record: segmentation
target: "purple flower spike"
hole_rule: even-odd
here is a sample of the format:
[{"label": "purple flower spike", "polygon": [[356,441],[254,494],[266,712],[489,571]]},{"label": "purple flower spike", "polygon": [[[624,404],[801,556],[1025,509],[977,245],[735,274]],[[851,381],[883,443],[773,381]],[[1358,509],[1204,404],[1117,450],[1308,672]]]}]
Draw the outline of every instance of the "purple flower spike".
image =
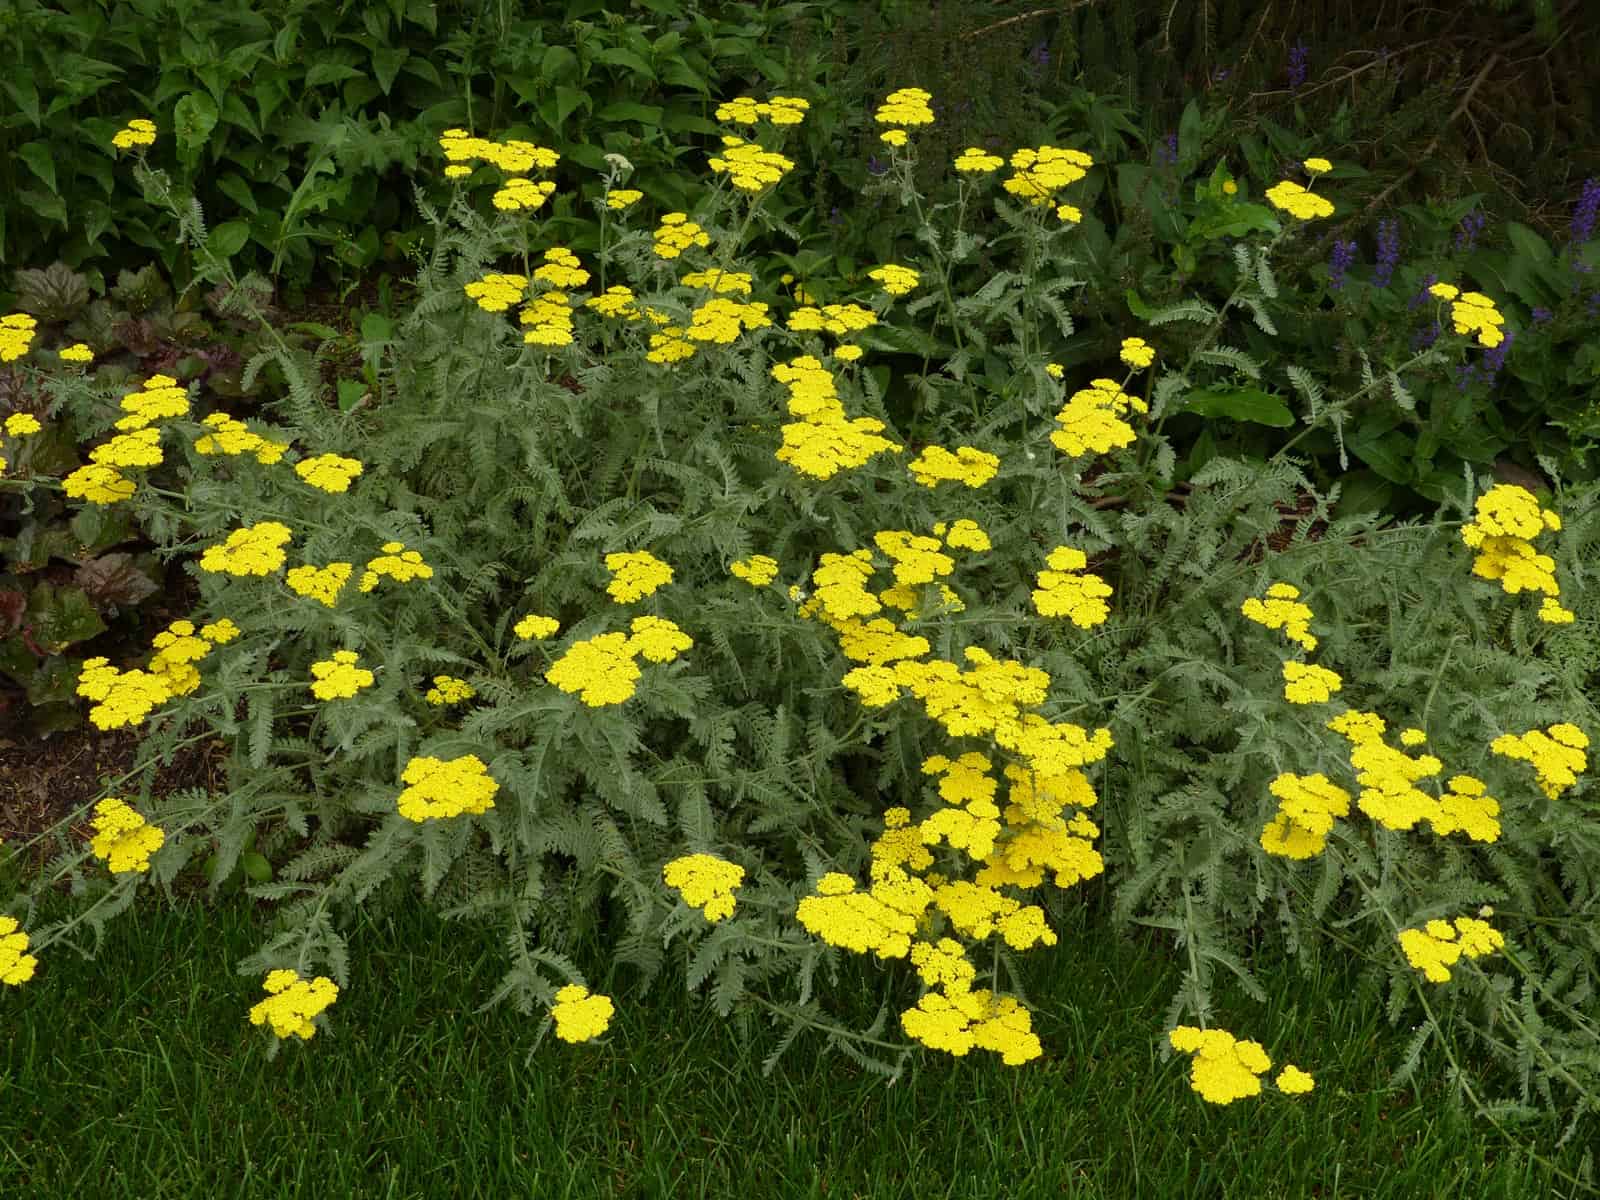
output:
[{"label": "purple flower spike", "polygon": [[1433,346],[1442,332],[1442,325],[1435,321],[1430,328],[1420,331],[1413,337],[1411,345],[1414,352],[1422,350]]},{"label": "purple flower spike", "polygon": [[1335,239],[1329,265],[1331,290],[1341,290],[1344,284],[1346,272],[1354,262],[1358,247],[1354,240],[1341,241]]},{"label": "purple flower spike", "polygon": [[1430,298],[1429,290],[1438,280],[1438,276],[1430,274],[1422,282],[1420,289],[1408,304],[1408,309],[1414,311]]},{"label": "purple flower spike", "polygon": [[888,168],[887,164],[880,161],[875,154],[868,157],[867,166],[868,172],[876,176],[884,174]]},{"label": "purple flower spike", "polygon": [[1307,78],[1309,67],[1309,48],[1302,41],[1298,41],[1290,51],[1288,69],[1288,81],[1291,89],[1297,89],[1303,85]]},{"label": "purple flower spike", "polygon": [[1476,209],[1463,216],[1455,237],[1455,250],[1469,252],[1475,248],[1477,238],[1487,224],[1487,216]]},{"label": "purple flower spike", "polygon": [[1553,312],[1549,309],[1541,306],[1537,306],[1532,309],[1532,319],[1536,324],[1540,324],[1550,321],[1553,317]]},{"label": "purple flower spike", "polygon": [[1168,132],[1162,144],[1157,147],[1155,158],[1158,166],[1175,166],[1179,160],[1178,139],[1177,132]]},{"label": "purple flower spike", "polygon": [[1388,287],[1400,259],[1400,233],[1398,218],[1387,218],[1379,222],[1377,238],[1377,265],[1372,283],[1378,287]]},{"label": "purple flower spike", "polygon": [[1598,219],[1600,219],[1600,180],[1592,177],[1586,181],[1574,212],[1570,228],[1572,244],[1579,245],[1586,243],[1593,237]]},{"label": "purple flower spike", "polygon": [[1497,375],[1503,366],[1515,337],[1514,331],[1506,330],[1502,339],[1495,347],[1490,348],[1485,352],[1482,362],[1484,382],[1491,387],[1495,384]]}]

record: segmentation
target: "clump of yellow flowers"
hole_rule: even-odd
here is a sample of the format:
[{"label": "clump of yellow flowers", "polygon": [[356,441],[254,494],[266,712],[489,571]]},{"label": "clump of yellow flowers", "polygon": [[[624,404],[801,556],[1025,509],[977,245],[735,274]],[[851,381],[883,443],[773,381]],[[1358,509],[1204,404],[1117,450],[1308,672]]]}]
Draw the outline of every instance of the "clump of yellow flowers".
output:
[{"label": "clump of yellow flowers", "polygon": [[149,825],[142,816],[118,798],[107,798],[97,803],[92,824],[96,832],[91,844],[91,851],[96,858],[106,861],[113,874],[142,873],[149,871],[149,856],[165,843],[165,832],[158,827]]},{"label": "clump of yellow flowers", "polygon": [[1485,956],[1504,946],[1504,936],[1484,921],[1476,918],[1455,918],[1454,925],[1444,920],[1429,920],[1423,928],[1411,928],[1400,931],[1397,939],[1409,963],[1424,974],[1425,978],[1434,983],[1445,983],[1451,978],[1449,967],[1462,958],[1474,959]]},{"label": "clump of yellow flowers", "polygon": [[22,931],[16,918],[6,915],[0,915],[0,984],[19,986],[33,977],[37,964],[37,957],[26,953],[30,943],[29,935]]},{"label": "clump of yellow flowers", "polygon": [[333,1004],[339,993],[337,985],[324,975],[310,980],[303,979],[296,970],[280,969],[268,973],[262,986],[270,995],[252,1007],[249,1014],[251,1023],[258,1026],[268,1024],[279,1039],[296,1036],[308,1041],[316,1032],[315,1018]]},{"label": "clump of yellow flowers", "polygon": [[1565,624],[1575,621],[1575,614],[1558,603],[1560,588],[1555,576],[1555,560],[1534,550],[1533,540],[1547,530],[1557,531],[1562,527],[1558,513],[1543,509],[1530,491],[1514,485],[1499,484],[1476,499],[1474,519],[1461,527],[1462,541],[1476,552],[1472,568],[1473,575],[1499,582],[1504,592],[1514,595],[1525,590],[1541,592],[1545,597],[1537,616],[1546,623]]},{"label": "clump of yellow flowers", "polygon": [[614,1006],[610,997],[599,994],[591,994],[586,986],[571,983],[557,991],[551,1012],[555,1025],[556,1037],[571,1044],[590,1040],[604,1033],[614,1014]]},{"label": "clump of yellow flowers", "polygon": [[[1271,1069],[1271,1060],[1260,1043],[1236,1038],[1226,1030],[1176,1026],[1168,1035],[1169,1044],[1176,1050],[1192,1055],[1190,1075],[1191,1088],[1210,1103],[1225,1106],[1239,1099],[1257,1095],[1261,1092],[1260,1077]],[[1280,1092],[1291,1095],[1309,1093],[1314,1087],[1313,1076],[1288,1063],[1274,1081]]]},{"label": "clump of yellow flowers", "polygon": [[663,866],[663,879],[666,885],[680,892],[686,904],[701,911],[708,922],[715,923],[731,915],[735,907],[734,892],[745,879],[744,867],[709,854],[697,853],[674,859]]}]

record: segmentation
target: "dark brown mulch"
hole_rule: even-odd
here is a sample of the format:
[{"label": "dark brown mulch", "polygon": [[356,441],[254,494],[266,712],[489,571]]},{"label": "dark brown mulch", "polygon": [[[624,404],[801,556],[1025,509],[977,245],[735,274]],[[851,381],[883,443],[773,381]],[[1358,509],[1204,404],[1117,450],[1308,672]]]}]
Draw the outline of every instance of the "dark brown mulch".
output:
[{"label": "dark brown mulch", "polygon": [[[62,732],[43,742],[26,732],[0,726],[0,841],[24,841],[52,827],[75,811],[106,795],[106,783],[117,779],[132,769],[139,740],[137,732],[128,729],[101,731],[87,725],[80,729]],[[155,789],[158,793],[193,787],[221,791],[225,785],[226,746],[219,740],[181,747],[170,764],[157,768]],[[86,835],[91,831],[86,815],[73,830]]]}]

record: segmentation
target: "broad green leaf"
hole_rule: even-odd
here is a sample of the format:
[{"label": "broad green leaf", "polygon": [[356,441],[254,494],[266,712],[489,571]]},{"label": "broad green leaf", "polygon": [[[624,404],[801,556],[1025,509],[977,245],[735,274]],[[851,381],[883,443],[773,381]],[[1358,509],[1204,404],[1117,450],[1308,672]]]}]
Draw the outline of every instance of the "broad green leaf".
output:
[{"label": "broad green leaf", "polygon": [[403,48],[380,48],[373,51],[372,60],[372,70],[378,84],[385,95],[389,94],[395,79],[401,67],[410,55],[410,50]]},{"label": "broad green leaf", "polygon": [[1211,388],[1191,392],[1180,411],[1207,417],[1218,417],[1266,425],[1279,428],[1286,428],[1294,424],[1294,417],[1282,398],[1255,388]]},{"label": "broad green leaf", "polygon": [[360,71],[354,67],[343,63],[327,62],[320,62],[313,65],[307,73],[304,82],[306,88],[341,82],[362,75]]},{"label": "broad green leaf", "polygon": [[194,161],[217,123],[219,114],[215,102],[205,92],[191,92],[180,99],[174,109],[174,133],[181,157],[188,161]]},{"label": "broad green leaf", "polygon": [[54,194],[58,194],[55,168],[52,155],[47,142],[39,139],[23,145],[16,150],[16,154],[29,168],[50,190]]},{"label": "broad green leaf", "polygon": [[216,179],[216,185],[221,192],[250,214],[254,215],[259,212],[259,207],[249,185],[239,174],[231,172]]},{"label": "broad green leaf", "polygon": [[34,624],[34,638],[42,648],[52,653],[58,653],[75,643],[86,641],[104,631],[107,627],[92,602],[81,588],[66,586],[56,588],[47,583],[39,583],[30,598],[29,611]]},{"label": "broad green leaf", "polygon": [[594,61],[609,65],[626,67],[654,83],[657,75],[648,62],[635,52],[619,47],[611,47],[598,51],[593,57]]},{"label": "broad green leaf", "polygon": [[561,85],[555,87],[556,125],[558,130],[565,125],[568,116],[580,106],[587,107],[591,104],[587,93],[577,88]]},{"label": "broad green leaf", "polygon": [[661,122],[664,110],[658,106],[646,105],[631,101],[618,101],[607,105],[596,114],[599,119],[607,121],[637,121],[649,126],[658,126]]},{"label": "broad green leaf", "polygon": [[220,258],[227,259],[236,254],[249,240],[250,228],[247,222],[235,220],[217,226],[211,231],[207,241],[207,248]]},{"label": "broad green leaf", "polygon": [[256,883],[266,883],[272,878],[272,868],[267,859],[259,853],[254,851],[247,851],[240,855],[239,864],[245,874]]}]

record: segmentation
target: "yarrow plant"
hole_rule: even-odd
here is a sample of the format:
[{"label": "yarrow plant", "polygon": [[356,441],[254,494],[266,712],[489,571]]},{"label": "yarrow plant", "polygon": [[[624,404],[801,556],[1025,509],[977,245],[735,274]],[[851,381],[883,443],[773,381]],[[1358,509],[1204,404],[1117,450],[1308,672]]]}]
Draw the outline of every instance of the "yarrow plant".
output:
[{"label": "yarrow plant", "polygon": [[[55,489],[86,513],[115,507],[195,578],[195,605],[138,652],[86,661],[73,686],[95,725],[139,731],[141,760],[83,824],[55,831],[63,850],[0,919],[0,980],[34,986],[75,921],[35,920],[34,892],[69,880],[91,926],[214,855],[216,887],[251,845],[268,872],[251,891],[280,906],[282,929],[238,966],[270,994],[247,1014],[270,1046],[307,1040],[366,971],[344,935],[357,909],[421,896],[460,919],[501,925],[508,962],[494,993],[577,1047],[605,1034],[634,981],[674,969],[721,1014],[752,1014],[893,1074],[911,1053],[988,1054],[1018,1068],[1050,1052],[1017,961],[1058,944],[1059,913],[1103,879],[1116,917],[1172,933],[1185,981],[1150,1037],[1189,1056],[1192,1088],[1216,1105],[1259,1096],[1278,1051],[1221,1029],[1212,975],[1221,965],[1256,998],[1254,945],[1317,958],[1355,946],[1479,1097],[1478,1051],[1537,1076],[1542,1094],[1578,1108],[1600,1088],[1593,1028],[1574,1007],[1600,979],[1600,959],[1581,931],[1599,874],[1586,746],[1598,720],[1583,676],[1600,512],[1592,489],[1515,494],[1471,476],[1432,521],[1397,525],[1340,513],[1286,449],[1267,462],[1216,456],[1179,483],[1167,419],[1212,405],[1296,399],[1297,436],[1338,438],[1340,416],[1415,365],[1396,361],[1355,394],[1329,399],[1308,365],[1263,363],[1237,347],[1242,322],[1269,333],[1280,304],[1272,256],[1339,209],[1331,161],[1268,185],[1256,226],[1221,256],[1238,268],[1234,290],[1137,313],[1106,339],[1079,338],[1065,298],[1085,284],[1106,166],[1074,143],[960,150],[939,205],[917,190],[914,137],[936,121],[931,94],[896,88],[870,114],[890,165],[871,186],[915,218],[919,237],[879,252],[857,279],[771,277],[747,239],[785,228],[772,206],[800,173],[777,140],[811,111],[800,97],[737,97],[715,110],[729,132],[662,213],[621,162],[556,185],[557,154],[533,143],[447,130],[433,168],[447,202],[418,201],[435,234],[372,405],[341,414],[321,400],[316,356],[271,338],[249,371],[275,366],[283,394],[243,416],[206,386],[159,375],[103,386],[59,366],[54,332],[24,313],[0,318],[0,354],[38,374],[57,413],[98,431],[62,477],[0,478],[5,489]],[[1492,296],[1433,281],[1441,348],[1492,351],[1506,322]],[[849,1028],[831,1005],[848,954],[884,972],[894,1027]],[[225,786],[161,793],[160,758],[202,737],[231,747]],[[210,282],[240,283],[210,249],[198,207],[172,201],[180,235]],[[575,957],[596,946],[617,994],[593,992]],[[130,124],[135,178],[171,197]],[[596,224],[581,237],[542,220],[588,204]],[[1315,1063],[1271,1079],[1283,1097],[1312,1089]],[[1493,938],[1459,914],[1499,903]],[[914,354],[926,362],[908,388],[894,378]]]}]

